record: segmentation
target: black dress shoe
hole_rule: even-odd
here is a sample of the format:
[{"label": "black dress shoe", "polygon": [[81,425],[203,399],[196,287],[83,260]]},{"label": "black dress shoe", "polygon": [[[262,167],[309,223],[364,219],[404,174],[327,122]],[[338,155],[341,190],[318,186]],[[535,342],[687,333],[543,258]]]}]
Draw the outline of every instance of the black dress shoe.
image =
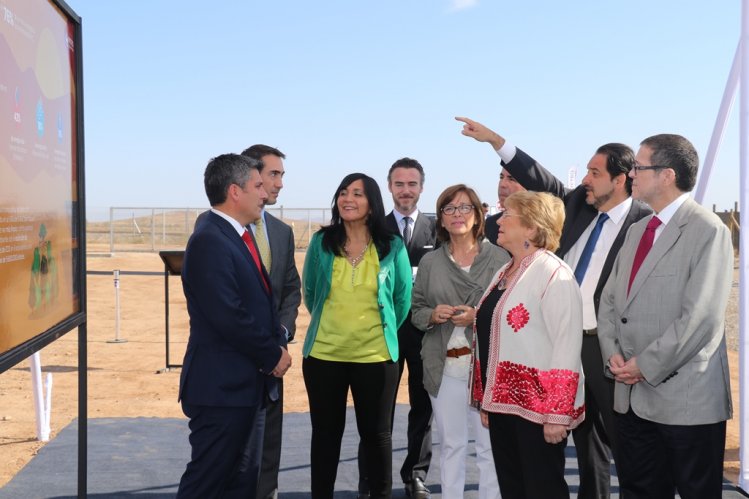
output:
[{"label": "black dress shoe", "polygon": [[422,479],[417,477],[412,480],[412,481],[405,484],[405,491],[407,496],[416,499],[430,499],[431,495],[429,489],[425,485]]}]

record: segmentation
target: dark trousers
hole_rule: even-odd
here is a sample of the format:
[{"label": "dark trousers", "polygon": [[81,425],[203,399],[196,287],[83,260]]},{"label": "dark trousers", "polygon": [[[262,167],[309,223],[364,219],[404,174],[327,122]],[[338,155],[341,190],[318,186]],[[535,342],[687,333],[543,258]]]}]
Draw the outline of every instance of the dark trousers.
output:
[{"label": "dark trousers", "polygon": [[282,441],[283,411],[283,378],[277,378],[278,399],[274,401],[267,398],[265,412],[265,420],[262,447],[262,456],[257,493],[258,499],[269,499],[277,497],[278,487],[278,476],[280,464]]},{"label": "dark trousers", "polygon": [[[424,333],[416,328],[410,323],[410,314],[398,332],[399,344],[399,374],[398,385],[406,364],[408,368],[408,385],[410,409],[408,415],[407,438],[407,454],[400,471],[401,477],[404,483],[408,483],[417,477],[425,481],[430,465],[432,453],[431,427],[432,413],[431,401],[428,394],[423,385],[423,367],[421,355],[421,344]],[[392,414],[394,414],[395,404],[395,398],[393,402]]]},{"label": "dark trousers", "polygon": [[601,351],[597,336],[584,335],[582,346],[582,363],[585,374],[585,420],[572,432],[575,445],[580,476],[579,499],[596,499],[610,497],[610,461],[612,453],[616,463],[618,459],[619,449],[613,407],[614,381],[604,376],[604,370]]},{"label": "dark trousers", "polygon": [[518,416],[493,413],[489,413],[489,430],[493,456],[501,494],[503,499],[548,499],[569,498],[569,489],[564,478],[565,458],[564,453],[567,443],[566,439],[557,444],[548,444],[544,439],[542,425],[530,422]]},{"label": "dark trousers", "polygon": [[[421,343],[424,333],[416,328],[410,323],[410,313],[407,319],[398,331],[399,347],[399,363],[398,386],[406,365],[408,366],[408,384],[410,409],[408,414],[407,437],[407,454],[400,471],[401,477],[404,483],[410,483],[416,476],[425,482],[430,465],[432,453],[431,428],[432,412],[431,402],[423,384],[423,366],[421,356]],[[366,462],[360,443],[358,464],[359,470],[359,492],[367,492]],[[394,396],[391,414],[391,428],[393,424],[396,401]]]},{"label": "dark trousers", "polygon": [[309,402],[312,431],[311,454],[311,495],[313,499],[333,497],[334,487],[340,455],[341,442],[345,426],[347,398],[350,387],[353,400],[358,430],[367,463],[367,475],[371,497],[387,498],[391,497],[392,475],[391,410],[398,382],[398,365],[392,362],[364,363],[336,362],[307,357],[303,360],[302,369]]},{"label": "dark trousers", "polygon": [[640,418],[631,409],[625,414],[617,414],[617,425],[621,447],[621,457],[617,467],[622,498],[673,498],[676,490],[683,499],[718,499],[722,497],[723,466],[726,430],[725,421],[712,424],[688,426],[660,424]]},{"label": "dark trousers", "polygon": [[256,491],[260,452],[256,453],[246,461],[244,451],[252,432],[257,428],[256,420],[259,413],[259,407],[218,407],[193,405],[182,402],[183,411],[189,419],[191,454],[191,459],[180,481],[177,498],[256,498]]}]

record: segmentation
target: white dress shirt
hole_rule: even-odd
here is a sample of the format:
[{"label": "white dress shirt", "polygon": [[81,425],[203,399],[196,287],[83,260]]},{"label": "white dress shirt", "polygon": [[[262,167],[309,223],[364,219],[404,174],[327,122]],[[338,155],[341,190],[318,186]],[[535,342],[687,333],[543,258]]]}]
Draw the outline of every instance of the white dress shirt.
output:
[{"label": "white dress shirt", "polygon": [[684,193],[677,198],[655,215],[659,218],[662,223],[658,227],[655,231],[653,245],[655,243],[667,224],[671,220],[678,209],[679,209],[689,196],[689,193]]},{"label": "white dress shirt", "polygon": [[[622,227],[625,219],[632,206],[632,199],[629,197],[605,213],[610,217],[604,223],[599,237],[594,248],[589,264],[580,286],[583,309],[583,329],[592,329],[597,327],[597,322],[593,297],[606,259],[616,238]],[[573,269],[575,269],[586,244],[599,217],[595,217],[567,253],[563,257],[564,261]]]}]

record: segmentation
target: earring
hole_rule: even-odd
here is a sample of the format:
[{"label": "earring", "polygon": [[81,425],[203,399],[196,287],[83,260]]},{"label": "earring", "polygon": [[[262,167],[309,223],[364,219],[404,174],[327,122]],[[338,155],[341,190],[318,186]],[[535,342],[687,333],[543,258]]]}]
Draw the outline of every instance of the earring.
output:
[{"label": "earring", "polygon": [[530,244],[528,240],[524,241],[523,245],[525,250],[528,250],[530,246]]}]

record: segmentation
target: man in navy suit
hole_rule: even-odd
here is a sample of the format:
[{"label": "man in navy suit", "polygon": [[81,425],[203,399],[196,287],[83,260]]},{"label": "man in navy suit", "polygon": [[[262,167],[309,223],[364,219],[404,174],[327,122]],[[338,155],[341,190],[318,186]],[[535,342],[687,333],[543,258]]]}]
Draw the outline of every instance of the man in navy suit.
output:
[{"label": "man in navy suit", "polygon": [[190,334],[180,379],[179,397],[190,428],[191,459],[181,479],[177,498],[237,497],[255,498],[261,449],[247,462],[243,461],[243,452],[262,405],[271,376],[282,377],[291,365],[291,358],[285,348],[279,346],[278,336],[281,329],[273,304],[268,276],[259,260],[257,249],[245,226],[259,218],[267,196],[260,176],[258,161],[235,154],[225,154],[212,159],[205,170],[204,185],[212,210],[197,225],[187,245],[182,271],[183,286],[190,318]]},{"label": "man in navy suit", "polygon": [[491,145],[501,158],[504,169],[527,190],[550,192],[564,200],[566,216],[557,254],[574,269],[583,300],[583,340],[581,357],[585,378],[585,421],[573,431],[580,476],[579,499],[610,497],[610,453],[617,462],[621,455],[621,446],[617,438],[616,421],[613,408],[614,382],[605,376],[599,341],[597,314],[602,293],[630,225],[651,213],[650,207],[632,199],[632,181],[629,175],[635,163],[634,152],[625,144],[611,143],[600,146],[587,165],[587,172],[580,185],[571,190],[523,151],[508,143],[502,136],[479,123],[466,118],[456,118],[464,123],[463,134]]}]

